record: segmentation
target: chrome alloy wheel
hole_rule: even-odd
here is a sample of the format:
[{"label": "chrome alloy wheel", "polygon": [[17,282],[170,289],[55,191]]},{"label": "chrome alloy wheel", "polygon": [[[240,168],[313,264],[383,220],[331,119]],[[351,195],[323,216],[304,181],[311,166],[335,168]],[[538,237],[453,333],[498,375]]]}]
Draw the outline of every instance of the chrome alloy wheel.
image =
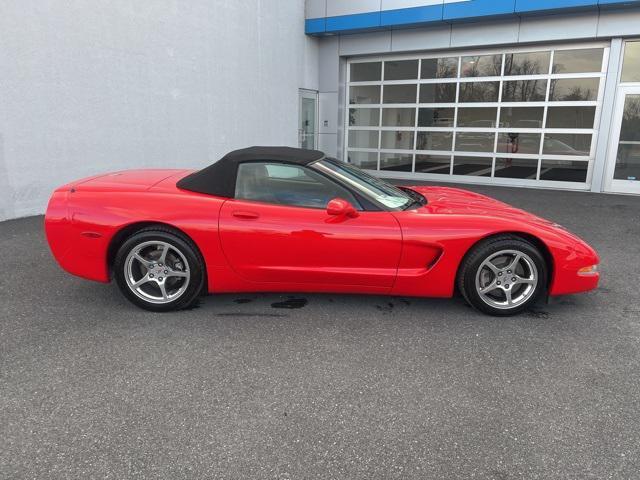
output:
[{"label": "chrome alloy wheel", "polygon": [[475,285],[480,298],[488,305],[497,309],[506,310],[515,308],[526,302],[535,293],[539,279],[539,274],[534,262],[527,254],[517,250],[503,250],[493,254],[484,260],[477,271]]},{"label": "chrome alloy wheel", "polygon": [[128,286],[135,295],[148,302],[156,304],[165,304],[173,301],[183,295],[189,284],[191,276],[188,263],[184,254],[174,246],[166,242],[160,241],[147,241],[136,246],[129,253],[124,263],[124,275]]}]

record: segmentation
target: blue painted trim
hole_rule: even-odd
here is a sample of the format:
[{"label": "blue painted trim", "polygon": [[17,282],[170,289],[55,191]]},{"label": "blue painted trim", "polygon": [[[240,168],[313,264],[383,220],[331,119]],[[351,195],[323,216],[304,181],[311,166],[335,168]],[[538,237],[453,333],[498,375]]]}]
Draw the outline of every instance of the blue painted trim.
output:
[{"label": "blue painted trim", "polygon": [[435,23],[452,23],[462,21],[486,19],[492,17],[518,16],[536,13],[564,11],[568,12],[583,9],[598,9],[621,8],[635,6],[640,6],[640,0],[469,0],[437,5],[377,11],[339,16],[307,19],[305,23],[305,32],[310,35],[323,35],[341,33],[350,33],[410,26],[431,25]]},{"label": "blue painted trim", "polygon": [[316,18],[314,19],[307,19],[305,22],[305,34],[311,34],[326,33],[326,18]]},{"label": "blue painted trim", "polygon": [[404,26],[418,24],[423,24],[433,22],[441,22],[443,19],[443,5],[428,6],[381,11],[381,26]]},{"label": "blue painted trim", "polygon": [[381,12],[370,12],[372,13],[367,13],[330,17],[326,17],[326,32],[344,33],[345,32],[371,29],[380,28]]},{"label": "blue painted trim", "polygon": [[474,0],[467,2],[461,2],[444,4],[444,9],[443,20],[459,20],[493,16],[508,15],[513,15],[515,11],[515,0]]},{"label": "blue painted trim", "polygon": [[526,13],[555,10],[564,9],[572,9],[590,7],[592,8],[597,6],[597,3],[592,0],[516,0],[516,13]]}]

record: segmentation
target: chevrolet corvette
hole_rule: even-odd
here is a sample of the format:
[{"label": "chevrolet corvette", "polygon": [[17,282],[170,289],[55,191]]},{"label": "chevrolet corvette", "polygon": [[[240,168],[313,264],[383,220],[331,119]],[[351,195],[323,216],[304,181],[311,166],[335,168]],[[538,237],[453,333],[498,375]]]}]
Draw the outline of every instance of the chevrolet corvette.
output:
[{"label": "chevrolet corvette", "polygon": [[52,253],[62,268],[74,275],[108,284],[113,278],[126,298],[140,307],[157,312],[188,308],[203,294],[230,292],[327,292],[426,297],[451,297],[459,293],[474,308],[489,315],[504,316],[518,314],[543,298],[589,291],[598,287],[598,255],[587,243],[557,224],[485,196],[456,188],[423,186],[398,187],[321,152],[281,147],[252,147],[230,153],[203,170],[129,170],[90,177],[59,187],[52,195],[45,215],[45,230]]}]

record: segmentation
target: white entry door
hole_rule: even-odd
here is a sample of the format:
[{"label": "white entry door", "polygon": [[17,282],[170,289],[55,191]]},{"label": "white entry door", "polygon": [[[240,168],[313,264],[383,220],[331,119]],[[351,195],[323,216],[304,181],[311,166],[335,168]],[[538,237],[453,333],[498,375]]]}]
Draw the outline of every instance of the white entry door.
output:
[{"label": "white entry door", "polygon": [[616,105],[611,144],[608,157],[607,184],[607,190],[611,192],[640,194],[640,87],[634,86],[632,87],[620,87],[619,94]]},{"label": "white entry door", "polygon": [[299,117],[298,138],[299,136],[299,147],[305,149],[313,150],[317,148],[318,120],[318,92],[307,90],[300,90]]}]

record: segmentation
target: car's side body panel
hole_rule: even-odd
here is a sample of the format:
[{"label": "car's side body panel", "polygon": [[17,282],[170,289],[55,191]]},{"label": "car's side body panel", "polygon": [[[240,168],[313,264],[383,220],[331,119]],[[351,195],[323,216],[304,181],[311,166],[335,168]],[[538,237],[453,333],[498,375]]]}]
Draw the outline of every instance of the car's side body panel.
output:
[{"label": "car's side body panel", "polygon": [[[119,232],[135,224],[163,224],[179,229],[197,245],[205,261],[210,292],[277,291],[370,293],[414,296],[449,297],[454,293],[457,270],[465,255],[474,244],[491,235],[508,232],[535,238],[544,247],[552,264],[551,295],[559,295],[589,290],[597,287],[598,275],[582,276],[576,274],[581,268],[599,263],[597,255],[587,244],[552,223],[483,196],[455,189],[417,187],[430,201],[426,207],[404,212],[361,212],[359,217],[337,219],[325,211],[242,202],[178,189],[175,182],[190,172],[177,170],[124,172],[82,180],[59,188],[51,197],[45,223],[48,240],[55,257],[63,268],[75,275],[100,282],[109,282],[109,246]],[[242,218],[242,213],[250,213],[249,218]]]},{"label": "car's side body panel", "polygon": [[329,215],[326,210],[275,205],[231,199],[225,202],[220,212],[219,225],[222,248],[231,268],[242,278],[250,282],[279,284],[316,284],[364,286],[390,289],[394,284],[402,247],[402,237],[399,224],[390,212],[362,212],[354,218]]}]

